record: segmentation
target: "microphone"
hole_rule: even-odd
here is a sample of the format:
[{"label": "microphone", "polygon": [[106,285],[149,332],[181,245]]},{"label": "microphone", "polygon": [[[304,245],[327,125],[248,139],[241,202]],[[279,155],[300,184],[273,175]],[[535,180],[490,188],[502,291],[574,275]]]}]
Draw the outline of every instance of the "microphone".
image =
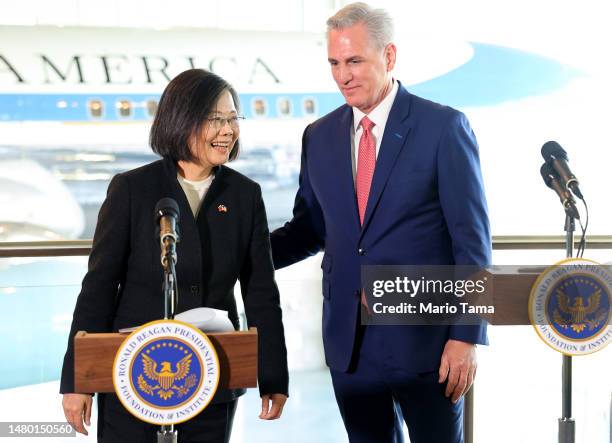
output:
[{"label": "microphone", "polygon": [[178,205],[174,199],[170,198],[163,198],[156,203],[155,214],[156,223],[159,224],[159,230],[161,253],[161,263],[165,270],[168,265],[168,259],[171,259],[173,265],[177,263],[176,245],[180,240],[178,231],[179,211]]},{"label": "microphone", "polygon": [[540,172],[544,181],[547,186],[555,191],[559,197],[567,215],[575,219],[580,219],[579,213],[575,205],[575,202],[571,194],[561,183],[552,165],[548,163],[544,163],[541,167]]},{"label": "microphone", "polygon": [[544,159],[547,163],[551,164],[563,184],[565,185],[566,189],[570,189],[577,197],[583,200],[584,198],[579,188],[579,182],[568,166],[568,157],[566,152],[556,141],[548,141],[542,146],[541,153]]}]

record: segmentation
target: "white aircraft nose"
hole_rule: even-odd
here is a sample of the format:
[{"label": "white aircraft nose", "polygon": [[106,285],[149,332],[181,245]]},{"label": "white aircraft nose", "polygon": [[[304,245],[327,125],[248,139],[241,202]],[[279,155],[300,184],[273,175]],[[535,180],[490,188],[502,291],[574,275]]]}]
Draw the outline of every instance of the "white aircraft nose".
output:
[{"label": "white aircraft nose", "polygon": [[[47,240],[51,237],[57,237],[69,239],[76,238],[83,232],[85,225],[85,219],[83,211],[73,196],[63,183],[40,165],[32,160],[20,159],[0,161],[0,187],[3,191],[0,195],[0,226],[26,225],[33,228],[19,233],[17,238],[10,238],[11,234],[5,229],[1,239],[6,241],[29,240]],[[23,238],[24,235],[32,238]]]}]

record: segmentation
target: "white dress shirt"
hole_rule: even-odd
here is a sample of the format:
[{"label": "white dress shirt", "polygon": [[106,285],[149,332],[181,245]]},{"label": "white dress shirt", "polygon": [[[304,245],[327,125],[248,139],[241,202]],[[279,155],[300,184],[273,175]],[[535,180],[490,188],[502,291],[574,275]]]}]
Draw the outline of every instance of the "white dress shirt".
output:
[{"label": "white dress shirt", "polygon": [[[376,159],[378,156],[387,120],[397,93],[399,87],[398,82],[393,79],[392,88],[385,98],[366,116],[375,124],[371,131],[375,141],[376,147]],[[353,129],[351,132],[351,141],[353,178],[355,179],[357,170],[359,150],[359,141],[363,132],[360,123],[365,114],[357,108],[353,106],[353,117],[354,115]]]}]

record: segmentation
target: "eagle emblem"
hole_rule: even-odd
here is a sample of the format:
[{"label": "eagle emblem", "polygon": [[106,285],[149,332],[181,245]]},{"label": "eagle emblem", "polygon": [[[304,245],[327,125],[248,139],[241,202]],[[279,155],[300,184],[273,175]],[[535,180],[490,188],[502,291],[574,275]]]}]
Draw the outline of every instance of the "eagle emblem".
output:
[{"label": "eagle emblem", "polygon": [[[174,365],[176,370],[173,371],[171,362],[167,361],[162,361],[160,370],[158,372],[158,363],[148,355],[142,353],[143,374],[155,384],[150,385],[141,373],[138,377],[138,387],[144,392],[150,395],[157,394],[161,399],[166,400],[172,397],[176,391],[178,398],[180,398],[187,394],[190,388],[195,386],[197,378],[195,374],[189,375],[192,358],[193,354],[189,353]],[[183,385],[177,385],[175,382],[185,379]]]},{"label": "eagle emblem", "polygon": [[[588,297],[577,296],[572,304],[569,296],[560,289],[556,289],[556,298],[559,306],[553,310],[553,319],[558,326],[563,329],[571,329],[576,333],[580,333],[586,329],[593,331],[605,321],[607,317],[607,313],[605,308],[600,309],[601,299],[601,289],[597,289]],[[585,298],[588,298],[585,305]]]}]

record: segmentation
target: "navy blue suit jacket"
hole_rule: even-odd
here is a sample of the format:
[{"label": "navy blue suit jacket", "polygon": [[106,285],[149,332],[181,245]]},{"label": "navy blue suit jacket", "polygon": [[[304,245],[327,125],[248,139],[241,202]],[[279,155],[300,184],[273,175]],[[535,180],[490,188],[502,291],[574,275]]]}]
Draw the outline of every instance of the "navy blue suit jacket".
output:
[{"label": "navy blue suit jacket", "polygon": [[[323,337],[327,364],[333,369],[346,371],[350,363],[355,341],[360,305],[360,266],[366,265],[486,265],[491,263],[490,231],[476,139],[465,116],[458,111],[412,95],[400,84],[384,131],[366,210],[364,224],[360,226],[352,169],[350,136],[353,124],[353,109],[345,104],[308,126],[303,135],[300,181],[293,212],[293,219],[271,234],[275,268],[281,268],[323,250]],[[437,370],[444,345],[449,338],[475,343],[487,344],[486,325],[478,326],[382,326],[395,365],[411,371],[422,372]]]}]

